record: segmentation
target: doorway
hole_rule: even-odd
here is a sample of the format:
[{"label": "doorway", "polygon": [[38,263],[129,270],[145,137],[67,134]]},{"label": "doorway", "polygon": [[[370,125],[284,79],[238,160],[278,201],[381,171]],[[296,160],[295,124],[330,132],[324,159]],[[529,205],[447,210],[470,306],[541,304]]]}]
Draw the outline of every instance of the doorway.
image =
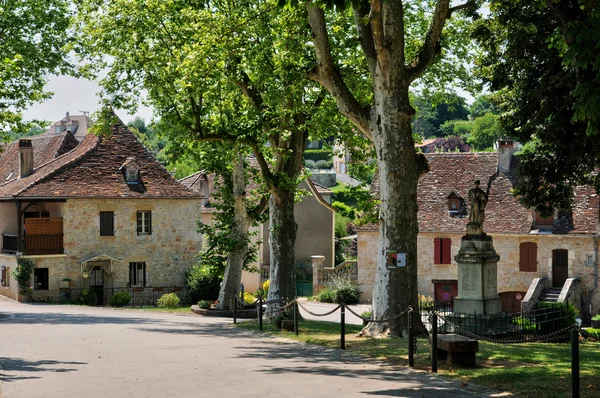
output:
[{"label": "doorway", "polygon": [[568,250],[564,249],[556,249],[552,251],[552,287],[560,287],[562,288],[568,277]]},{"label": "doorway", "polygon": [[97,305],[104,306],[104,271],[101,266],[94,266],[89,274],[89,282],[90,290],[95,292],[98,298]]}]

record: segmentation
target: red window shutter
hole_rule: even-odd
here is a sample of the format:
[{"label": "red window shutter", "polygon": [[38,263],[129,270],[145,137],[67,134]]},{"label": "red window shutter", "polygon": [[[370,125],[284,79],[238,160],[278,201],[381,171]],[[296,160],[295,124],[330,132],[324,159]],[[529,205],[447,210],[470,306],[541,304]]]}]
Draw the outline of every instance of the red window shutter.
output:
[{"label": "red window shutter", "polygon": [[529,259],[528,250],[528,242],[524,242],[520,244],[520,256],[519,267],[519,271],[523,272],[527,272],[529,267],[528,264]]},{"label": "red window shutter", "polygon": [[451,239],[447,238],[443,238],[445,239],[441,239],[442,243],[442,264],[451,264]]},{"label": "red window shutter", "polygon": [[434,264],[441,264],[441,239],[439,238],[435,238],[434,241]]},{"label": "red window shutter", "polygon": [[528,271],[531,272],[536,272],[537,270],[537,244],[533,242],[529,242],[528,255],[528,259],[529,257],[528,266]]}]

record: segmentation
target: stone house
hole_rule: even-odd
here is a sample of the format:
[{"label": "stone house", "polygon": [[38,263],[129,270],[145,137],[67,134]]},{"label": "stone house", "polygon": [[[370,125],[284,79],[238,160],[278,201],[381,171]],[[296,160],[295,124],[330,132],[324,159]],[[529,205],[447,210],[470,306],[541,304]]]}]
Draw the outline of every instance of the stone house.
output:
[{"label": "stone house", "polygon": [[[311,256],[315,255],[324,256],[324,266],[333,268],[335,257],[335,210],[330,204],[332,191],[315,183],[310,178],[299,183],[298,188],[308,192],[295,206],[294,211],[295,220],[298,225],[295,253],[296,264],[310,268],[312,263]],[[253,292],[269,277],[270,252],[269,247],[269,222],[260,225],[252,237],[253,242],[262,242],[258,249],[257,262],[253,266],[261,271],[260,273],[243,272],[242,281],[246,291]],[[208,224],[212,222],[215,210],[210,203],[215,176],[201,171],[180,180],[181,183],[199,193],[202,198],[202,222]]]},{"label": "stone house", "polygon": [[19,257],[31,259],[35,265],[32,281],[34,299],[58,298],[67,289],[94,288],[106,304],[111,289],[128,287],[143,291],[183,286],[183,270],[190,266],[201,245],[201,236],[196,231],[197,216],[200,211],[200,196],[175,180],[154,158],[121,121],[112,127],[111,134],[103,138],[90,134],[81,135],[81,143],[76,139],[69,124],[72,118],[68,117],[40,136],[20,140],[9,145],[0,157],[0,232],[2,236],[0,258],[2,274],[0,294],[21,300],[13,275]]},{"label": "stone house", "polygon": [[[448,299],[458,294],[457,265],[454,258],[460,248],[461,238],[466,234],[467,214],[467,194],[475,179],[479,179],[484,190],[488,189],[489,200],[485,212],[484,231],[493,238],[494,247],[500,258],[498,265],[498,289],[504,312],[517,312],[530,287],[541,280],[548,286],[562,290],[567,280],[579,280],[580,293],[576,300],[584,316],[600,312],[600,293],[596,290],[598,275],[599,209],[600,200],[591,186],[576,187],[573,208],[569,211],[557,211],[553,217],[543,218],[535,210],[524,207],[510,192],[517,182],[513,167],[513,142],[502,141],[496,153],[426,153],[431,171],[421,177],[418,185],[419,227],[417,257],[419,293],[438,299]],[[377,225],[368,225],[358,231],[358,267],[360,287],[363,301],[370,301],[374,284],[379,234]],[[379,190],[378,176],[372,186],[372,193],[377,198]]]}]

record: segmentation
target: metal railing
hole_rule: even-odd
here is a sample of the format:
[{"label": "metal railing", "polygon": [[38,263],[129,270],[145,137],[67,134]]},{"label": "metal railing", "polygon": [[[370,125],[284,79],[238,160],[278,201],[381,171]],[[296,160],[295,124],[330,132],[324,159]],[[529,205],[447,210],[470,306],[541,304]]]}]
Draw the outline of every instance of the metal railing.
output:
[{"label": "metal railing", "polygon": [[128,287],[100,288],[91,287],[86,289],[76,288],[60,288],[60,297],[63,302],[79,303],[81,295],[83,290],[92,290],[98,293],[101,291],[102,302],[98,302],[97,305],[107,306],[112,295],[121,292],[126,292],[130,295],[131,299],[127,307],[141,307],[156,306],[158,299],[163,295],[169,293],[175,293],[180,299],[180,304],[188,304],[189,301],[184,291],[181,287]]}]

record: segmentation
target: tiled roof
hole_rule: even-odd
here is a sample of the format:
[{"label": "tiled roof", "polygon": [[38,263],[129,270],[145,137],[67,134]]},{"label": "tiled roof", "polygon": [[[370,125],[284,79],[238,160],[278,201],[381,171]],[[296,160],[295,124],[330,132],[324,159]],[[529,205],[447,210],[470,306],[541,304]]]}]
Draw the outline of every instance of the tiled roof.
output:
[{"label": "tiled roof", "polygon": [[333,191],[332,191],[326,187],[323,186],[318,184],[311,180],[311,181],[319,194],[322,195],[332,195],[333,193]]},{"label": "tiled roof", "polygon": [[[489,183],[489,199],[485,212],[484,231],[491,233],[531,233],[534,213],[524,206],[510,193],[516,181],[513,175],[497,172],[498,153],[431,153],[426,155],[431,170],[420,178],[418,186],[418,210],[419,232],[466,232],[467,216],[462,217],[452,216],[448,210],[448,196],[452,192],[458,193],[468,203],[467,194],[476,179],[481,180],[481,188],[486,191]],[[566,213],[560,212],[553,231],[554,234],[598,233],[599,219],[599,200],[592,187],[577,187],[572,212]],[[372,197],[379,198],[379,174],[374,177],[371,189]],[[363,230],[376,230],[378,225],[368,225],[361,228]]]},{"label": "tiled roof", "polygon": [[[79,146],[73,150],[34,169],[34,173],[23,179],[13,178],[0,185],[0,198],[58,197],[63,198],[83,197],[90,198],[198,198],[199,195],[176,181],[144,147],[122,122],[112,126],[110,136],[101,139],[91,134],[86,135]],[[138,184],[127,184],[123,171],[118,171],[122,164],[130,157],[134,158],[140,173]]]},{"label": "tiled roof", "polygon": [[[63,133],[44,136],[28,137],[25,139],[30,139],[32,143],[33,151],[34,169],[50,161],[55,158],[68,152],[75,148],[79,143],[71,133],[63,132]],[[0,156],[0,184],[13,177],[17,177],[19,170],[19,142],[18,140],[6,146]]]}]

